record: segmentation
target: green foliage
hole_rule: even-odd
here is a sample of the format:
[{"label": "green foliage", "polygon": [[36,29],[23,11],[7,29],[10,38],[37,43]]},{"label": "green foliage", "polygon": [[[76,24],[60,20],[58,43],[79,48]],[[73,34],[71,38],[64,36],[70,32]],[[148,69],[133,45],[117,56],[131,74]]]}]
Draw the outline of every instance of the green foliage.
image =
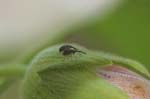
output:
[{"label": "green foliage", "polygon": [[96,99],[100,98],[105,99],[105,98],[110,99],[128,99],[127,95],[119,89],[108,83],[101,78],[96,75],[96,68],[104,66],[111,64],[120,64],[125,67],[131,70],[141,74],[149,79],[150,76],[148,72],[143,65],[140,64],[134,61],[126,59],[112,55],[110,55],[100,52],[91,51],[77,45],[72,45],[76,48],[86,53],[87,54],[77,53],[67,56],[62,55],[59,51],[59,49],[62,45],[63,44],[55,46],[54,46],[47,49],[43,51],[38,55],[35,58],[30,65],[30,66],[27,71],[24,82],[22,95],[23,99]]},{"label": "green foliage", "polygon": [[[88,24],[81,24],[72,28],[65,29],[68,31],[61,31],[59,35],[48,41],[43,40],[43,44],[38,42],[40,45],[32,48],[28,46],[26,47],[28,51],[23,53],[21,56],[17,54],[10,55],[9,52],[5,55],[2,55],[0,58],[1,63],[0,68],[0,94],[4,91],[18,79],[24,79],[23,76],[25,73],[26,69],[30,62],[34,63],[29,66],[32,67],[38,62],[39,67],[44,66],[42,67],[45,71],[45,66],[47,67],[52,66],[56,67],[55,65],[59,64],[58,66],[62,65],[62,67],[66,66],[66,67],[74,65],[77,66],[81,64],[84,66],[89,66],[89,65],[93,66],[97,65],[97,61],[99,61],[98,66],[102,66],[105,64],[110,64],[115,63],[120,64],[138,73],[145,77],[149,78],[149,74],[147,69],[141,64],[135,61],[117,56],[99,52],[94,53],[83,48],[82,50],[88,51],[91,55],[87,55],[88,57],[82,57],[76,56],[69,58],[69,63],[65,63],[63,62],[68,62],[68,58],[64,60],[55,50],[59,50],[56,48],[51,52],[53,56],[48,56],[51,48],[47,50],[47,53],[43,52],[44,56],[41,54],[42,57],[34,59],[35,63],[32,60],[36,54],[44,48],[53,44],[60,42],[66,42],[64,41],[75,42],[85,45],[91,48],[104,50],[110,52],[116,53],[122,56],[133,58],[139,60],[146,65],[150,71],[149,60],[149,55],[148,53],[150,49],[149,45],[150,39],[149,40],[150,33],[149,35],[150,30],[149,25],[150,27],[150,4],[149,0],[136,0],[134,1],[130,0],[126,0],[126,2],[122,5],[115,11],[104,18],[104,20],[99,19],[99,16],[96,16],[96,19],[92,19]],[[102,89],[107,90],[103,93],[99,93],[104,99],[108,99],[114,97],[117,99],[121,96],[126,96],[119,90],[108,84],[104,80],[97,78],[93,79],[94,77],[90,75],[87,71],[82,71],[83,73],[72,71],[71,70],[62,72],[66,77],[70,78],[70,71],[76,76],[80,78],[76,79],[66,79],[71,81],[70,85],[75,80],[82,81],[77,85],[82,86],[72,92],[77,94],[74,94],[83,98],[81,99],[88,98],[85,92],[89,93],[93,92],[93,94],[88,94],[88,97],[96,99],[96,97],[99,91],[102,92]],[[56,76],[57,72],[48,73],[46,68],[46,73],[40,72],[40,76],[42,79],[47,81],[47,83],[52,83],[48,80],[53,79],[56,83],[58,79],[50,78],[45,77],[45,75],[51,75]],[[63,93],[64,99],[71,97],[71,96],[66,97]],[[52,60],[58,64],[51,64]],[[91,79],[85,78],[89,74]],[[102,88],[97,88],[97,84]],[[60,64],[56,62],[61,60]],[[10,63],[13,59],[14,63]],[[76,96],[71,98],[76,99]],[[34,88],[36,85],[32,84]],[[69,37],[68,34],[72,34]],[[120,92],[120,95],[116,94]],[[80,75],[84,75],[80,77]],[[1,64],[6,63],[8,64]],[[43,58],[43,60],[40,59]],[[17,55],[17,60],[16,58]],[[62,87],[64,86],[59,86]]]},{"label": "green foliage", "polygon": [[68,31],[73,33],[69,36],[67,41],[76,42],[80,44],[88,46],[90,48],[98,49],[110,52],[119,54],[119,55],[132,58],[140,61],[145,64],[150,71],[149,60],[149,54],[146,54],[150,51],[150,46],[148,46],[150,41],[149,36],[150,38],[150,27],[149,29],[150,23],[150,1],[148,0],[125,0],[125,3],[119,6],[115,11],[111,12],[111,14],[107,15],[103,20],[98,16],[94,19],[88,24],[84,24],[82,28],[78,28],[74,31]]},{"label": "green foliage", "polygon": [[0,69],[0,95],[2,93],[9,88],[12,84],[16,82],[16,80],[21,79],[22,79],[25,73],[27,67],[21,64],[15,64],[11,63],[13,64],[1,64]]}]

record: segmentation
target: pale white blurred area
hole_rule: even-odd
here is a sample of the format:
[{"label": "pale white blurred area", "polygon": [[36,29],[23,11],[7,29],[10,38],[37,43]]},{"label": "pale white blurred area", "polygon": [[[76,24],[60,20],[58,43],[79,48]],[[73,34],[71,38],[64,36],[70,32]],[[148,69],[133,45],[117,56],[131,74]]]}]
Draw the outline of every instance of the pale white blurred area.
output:
[{"label": "pale white blurred area", "polygon": [[3,55],[3,57],[7,56],[11,54],[19,54],[24,50],[25,50],[29,47],[34,46],[38,46],[38,44],[42,44],[49,39],[56,39],[57,35],[59,35],[59,31],[60,31],[72,25],[81,21],[87,20],[88,18],[97,14],[97,13],[102,15],[106,12],[113,9],[114,8],[119,5],[120,1],[121,0],[0,0],[0,55]]}]

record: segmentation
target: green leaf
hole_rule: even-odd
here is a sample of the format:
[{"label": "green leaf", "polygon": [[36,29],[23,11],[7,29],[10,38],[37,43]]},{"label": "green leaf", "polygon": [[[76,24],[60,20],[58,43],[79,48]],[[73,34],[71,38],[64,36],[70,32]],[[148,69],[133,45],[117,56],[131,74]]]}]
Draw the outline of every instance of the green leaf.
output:
[{"label": "green leaf", "polygon": [[16,80],[21,79],[22,79],[22,78],[24,75],[27,67],[21,64],[15,64],[11,63],[13,64],[1,64],[0,67],[0,94],[4,92],[7,88],[11,86]]},{"label": "green leaf", "polygon": [[76,48],[80,51],[82,51],[86,53],[86,54],[81,53],[77,53],[69,55],[66,56],[59,52],[60,47],[65,44],[60,44],[62,45],[57,45],[46,49],[37,55],[30,65],[29,69],[27,71],[24,82],[22,91],[23,99],[96,99],[100,98],[105,99],[128,99],[127,94],[123,92],[109,83],[108,83],[101,78],[97,76],[96,71],[98,67],[103,67],[108,65],[117,64],[122,66],[130,70],[131,71],[135,72],[144,77],[147,77],[144,79],[149,79],[150,75],[148,71],[144,66],[137,62],[132,60],[120,57],[114,55],[101,52],[99,52],[91,51],[80,46],[73,44],[68,44]]}]

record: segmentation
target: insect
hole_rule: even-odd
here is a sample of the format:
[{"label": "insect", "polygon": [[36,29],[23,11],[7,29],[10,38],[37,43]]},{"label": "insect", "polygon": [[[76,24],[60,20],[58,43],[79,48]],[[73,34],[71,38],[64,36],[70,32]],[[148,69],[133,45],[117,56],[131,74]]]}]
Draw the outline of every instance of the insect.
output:
[{"label": "insect", "polygon": [[75,54],[77,52],[81,52],[79,53],[87,54],[85,52],[81,51],[80,51],[76,48],[70,45],[64,45],[60,47],[59,52],[63,54],[65,56]]}]

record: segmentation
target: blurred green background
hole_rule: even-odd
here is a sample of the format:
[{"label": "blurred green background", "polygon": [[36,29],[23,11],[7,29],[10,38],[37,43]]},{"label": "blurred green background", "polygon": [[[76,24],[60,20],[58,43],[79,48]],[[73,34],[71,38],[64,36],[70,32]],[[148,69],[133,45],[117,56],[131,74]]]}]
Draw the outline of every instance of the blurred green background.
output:
[{"label": "blurred green background", "polygon": [[[149,47],[150,39],[150,1],[148,0],[129,0],[131,1],[125,3],[121,6],[113,13],[106,16],[104,20],[98,19],[84,27],[76,30],[71,35],[71,41],[77,42],[87,46],[91,48],[98,49],[118,54],[126,57],[135,59],[140,61],[148,66],[149,64],[149,57],[150,45]],[[67,38],[70,39],[70,37]]]},{"label": "blurred green background", "polygon": [[[13,47],[14,53],[6,54],[1,54],[0,59],[1,64],[2,63],[19,62],[21,63],[23,59],[27,64],[28,64],[35,54],[42,49],[52,45],[54,44],[66,42],[77,43],[82,45],[88,48],[96,50],[101,50],[107,52],[114,53],[118,55],[137,60],[142,63],[150,70],[149,54],[150,48],[149,44],[150,42],[150,1],[148,0],[126,0],[118,6],[101,17],[99,10],[96,10],[96,14],[92,15],[94,16],[89,16],[86,20],[72,24],[66,28],[66,27],[60,31],[55,32],[56,35],[50,38],[44,39],[37,40],[35,46],[33,46],[23,45],[25,46],[21,52],[19,49],[19,54],[16,53],[18,48]],[[5,93],[2,97],[0,95],[0,99],[14,99],[11,97],[17,98],[18,96],[15,91],[10,91],[15,89],[19,86],[15,84],[14,88],[10,88],[9,92]],[[49,30],[45,30],[46,32],[51,33],[50,28]],[[7,49],[7,53],[12,50],[11,49]],[[49,35],[46,36],[52,36],[51,34]],[[25,56],[26,58],[24,59]]]}]

